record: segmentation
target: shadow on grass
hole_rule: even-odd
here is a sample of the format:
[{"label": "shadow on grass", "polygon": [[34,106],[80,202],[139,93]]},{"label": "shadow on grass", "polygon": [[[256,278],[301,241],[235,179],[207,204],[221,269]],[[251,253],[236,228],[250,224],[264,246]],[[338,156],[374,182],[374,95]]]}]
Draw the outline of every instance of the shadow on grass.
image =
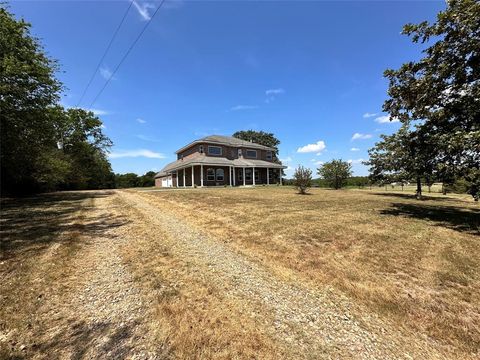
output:
[{"label": "shadow on grass", "polygon": [[73,323],[68,331],[64,332],[59,332],[47,342],[34,345],[28,352],[40,354],[51,354],[65,351],[69,356],[70,359],[83,359],[92,357],[110,359],[125,359],[131,357],[131,352],[136,342],[134,330],[138,324],[133,322],[128,324],[117,324],[109,322],[101,322],[87,323],[83,321],[78,321]]},{"label": "shadow on grass", "polygon": [[[393,192],[373,192],[372,194],[377,196],[392,197],[404,199],[412,199],[418,201],[440,201],[445,202],[450,201],[455,202],[462,201],[466,201],[461,199],[448,197],[446,196],[429,196],[428,193],[422,193],[422,198],[421,200],[417,200],[414,193],[401,193],[395,192],[391,191]],[[473,203],[473,199],[472,197],[472,201]]]},{"label": "shadow on grass", "polygon": [[[21,254],[26,256],[29,251],[34,255],[54,242],[69,243],[76,243],[80,237],[74,235],[94,235],[98,234],[104,236],[104,232],[110,228],[121,226],[127,223],[125,219],[111,216],[107,214],[95,217],[88,217],[88,221],[82,222],[75,213],[81,209],[88,211],[94,203],[85,203],[85,200],[111,196],[114,192],[96,191],[85,191],[83,192],[65,192],[39,195],[34,197],[14,199],[2,199],[0,223],[0,260]],[[69,236],[59,237],[61,233],[68,233]]]},{"label": "shadow on grass", "polygon": [[386,209],[381,211],[381,214],[386,215],[401,216],[431,221],[436,222],[436,225],[440,226],[444,226],[458,231],[476,234],[480,234],[480,211],[476,209],[471,209],[469,210],[461,208],[448,206],[430,205],[423,203],[414,204],[408,203],[393,203],[392,208]]}]

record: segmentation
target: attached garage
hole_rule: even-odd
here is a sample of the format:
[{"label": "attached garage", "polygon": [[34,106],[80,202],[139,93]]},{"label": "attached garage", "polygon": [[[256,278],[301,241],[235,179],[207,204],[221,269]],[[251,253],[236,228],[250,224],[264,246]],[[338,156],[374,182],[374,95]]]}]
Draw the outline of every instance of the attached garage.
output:
[{"label": "attached garage", "polygon": [[162,173],[158,173],[155,178],[155,186],[164,188],[173,187],[176,185],[176,176],[173,174]]}]

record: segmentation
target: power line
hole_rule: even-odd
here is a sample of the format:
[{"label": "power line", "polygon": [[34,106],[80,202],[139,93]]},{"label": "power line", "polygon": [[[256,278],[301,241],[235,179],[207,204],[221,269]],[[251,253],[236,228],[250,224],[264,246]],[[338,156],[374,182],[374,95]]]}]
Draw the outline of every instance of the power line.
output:
[{"label": "power line", "polygon": [[131,0],[131,1],[122,18],[112,37],[109,42],[107,47],[103,54],[94,71],[77,104],[76,107],[78,107],[81,103],[96,74],[104,60],[116,36],[124,22],[131,7],[132,7],[134,0]]},{"label": "power line", "polygon": [[103,92],[119,68],[125,60],[136,44],[138,42],[149,25],[166,0],[162,0],[161,2],[150,18],[141,31],[137,37],[128,49],[114,70],[103,86],[93,100],[88,108],[92,108],[93,105]]}]

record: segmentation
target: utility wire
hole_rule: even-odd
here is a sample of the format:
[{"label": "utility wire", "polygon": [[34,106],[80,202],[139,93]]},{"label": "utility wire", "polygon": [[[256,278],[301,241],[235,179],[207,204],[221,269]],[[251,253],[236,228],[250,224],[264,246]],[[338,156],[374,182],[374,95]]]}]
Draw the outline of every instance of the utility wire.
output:
[{"label": "utility wire", "polygon": [[92,75],[79,100],[76,106],[77,107],[80,105],[84,97],[94,78],[96,74],[104,60],[111,46],[126,18],[129,11],[133,4],[134,0],[131,0],[129,5],[124,14],[110,41],[95,69],[95,70]]},{"label": "utility wire", "polygon": [[93,108],[92,107],[103,92],[115,74],[127,57],[137,43],[138,42],[149,25],[166,0],[162,0],[161,2],[150,18],[141,31],[137,37],[128,49],[105,83],[93,100],[90,105],[89,108]]}]

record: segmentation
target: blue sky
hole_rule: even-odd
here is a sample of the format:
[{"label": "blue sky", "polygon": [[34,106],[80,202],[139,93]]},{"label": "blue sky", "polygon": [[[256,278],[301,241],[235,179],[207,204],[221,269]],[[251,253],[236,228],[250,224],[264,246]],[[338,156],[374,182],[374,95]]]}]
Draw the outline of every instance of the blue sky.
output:
[{"label": "blue sky", "polygon": [[[222,1],[179,1],[167,0],[98,100],[90,107],[91,102],[158,5],[160,1],[136,1],[80,106],[95,110],[105,124],[105,133],[115,142],[110,156],[114,171],[143,173],[150,170],[158,170],[175,159],[174,151],[196,138],[212,134],[231,135],[234,131],[251,129],[272,132],[281,140],[280,156],[289,167],[287,175],[299,164],[315,169],[321,163],[333,158],[351,159],[355,175],[367,175],[367,170],[360,162],[368,157],[367,151],[378,139],[380,133],[390,133],[399,127],[398,123],[381,122],[388,118],[380,111],[386,96],[387,83],[382,75],[385,68],[397,68],[404,62],[419,58],[422,46],[411,44],[408,38],[399,33],[404,23],[434,20],[437,12],[445,7],[445,1],[315,1],[266,1],[262,2]],[[67,88],[61,103],[67,106],[75,106],[129,3],[124,1],[11,1],[10,11],[32,23],[32,33],[40,38],[50,56],[58,60],[62,70],[58,75]]]}]

